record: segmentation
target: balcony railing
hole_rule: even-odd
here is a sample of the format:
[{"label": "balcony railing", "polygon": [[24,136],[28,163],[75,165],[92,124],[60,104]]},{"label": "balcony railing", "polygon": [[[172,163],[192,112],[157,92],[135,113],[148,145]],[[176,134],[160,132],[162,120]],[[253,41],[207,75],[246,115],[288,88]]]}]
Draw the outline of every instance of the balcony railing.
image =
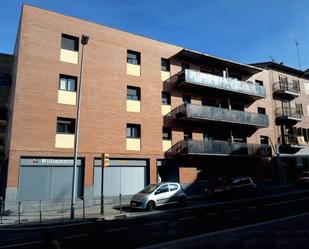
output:
[{"label": "balcony railing", "polygon": [[269,124],[269,120],[267,115],[247,112],[222,108],[209,106],[204,106],[189,104],[184,104],[179,106],[172,111],[171,115],[178,119],[191,119],[193,120],[221,122],[236,124],[252,126],[258,128],[267,127]]},{"label": "balcony railing", "polygon": [[274,83],[273,86],[273,91],[274,97],[284,100],[291,100],[299,96],[300,90],[298,85],[296,84],[290,83],[286,84],[278,83]]},{"label": "balcony railing", "polygon": [[171,158],[176,156],[199,155],[237,156],[246,156],[265,157],[269,157],[272,155],[271,146],[266,144],[259,144],[237,143],[232,143],[227,141],[211,140],[183,140],[178,142],[167,151],[166,152],[166,156]]},{"label": "balcony railing", "polygon": [[187,69],[180,72],[172,77],[171,80],[173,82],[177,85],[181,85],[181,84],[201,86],[219,90],[227,91],[236,94],[246,95],[247,97],[251,97],[255,99],[265,98],[266,94],[265,87],[260,85],[238,80],[231,78],[227,78],[220,76],[204,73],[199,72]]},{"label": "balcony railing", "polygon": [[298,122],[301,122],[302,120],[302,114],[299,113],[296,108],[276,108],[275,111],[276,124],[279,125],[294,125]]}]

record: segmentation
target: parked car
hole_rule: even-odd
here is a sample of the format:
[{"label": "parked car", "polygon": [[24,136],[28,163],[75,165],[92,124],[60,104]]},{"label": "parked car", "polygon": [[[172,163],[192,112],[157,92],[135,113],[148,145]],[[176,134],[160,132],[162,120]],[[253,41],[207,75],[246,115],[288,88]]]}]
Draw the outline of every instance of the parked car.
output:
[{"label": "parked car", "polygon": [[253,181],[251,177],[247,176],[242,176],[233,178],[226,179],[222,178],[217,180],[215,183],[210,185],[205,188],[204,193],[205,197],[227,197],[244,196],[253,195],[257,193],[257,186]]},{"label": "parked car", "polygon": [[142,190],[133,196],[131,200],[130,205],[132,208],[141,209],[153,210],[157,207],[169,204],[177,203],[183,205],[186,203],[187,197],[180,184],[176,182],[163,182],[155,184],[151,184],[147,186]]},{"label": "parked car", "polygon": [[295,184],[301,187],[309,187],[309,171],[306,171],[304,172],[296,179]]}]

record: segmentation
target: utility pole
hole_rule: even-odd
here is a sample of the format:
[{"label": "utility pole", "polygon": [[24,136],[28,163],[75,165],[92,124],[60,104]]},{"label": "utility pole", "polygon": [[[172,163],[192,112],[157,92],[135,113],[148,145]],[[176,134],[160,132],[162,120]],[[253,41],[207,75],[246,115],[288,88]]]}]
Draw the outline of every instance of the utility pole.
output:
[{"label": "utility pole", "polygon": [[75,201],[76,195],[76,176],[77,166],[78,146],[79,134],[80,106],[81,102],[82,84],[83,63],[84,51],[84,47],[88,42],[89,38],[90,37],[83,34],[81,40],[82,46],[81,57],[80,70],[79,85],[78,90],[77,107],[76,122],[75,127],[74,146],[74,150],[73,171],[72,187],[71,198],[71,216],[70,214],[71,219],[74,219],[75,215],[75,205],[76,199]]},{"label": "utility pole", "polygon": [[295,38],[295,43],[297,51],[298,61],[299,66],[299,70],[301,70],[301,65],[299,51],[298,45],[299,47],[299,43]]}]

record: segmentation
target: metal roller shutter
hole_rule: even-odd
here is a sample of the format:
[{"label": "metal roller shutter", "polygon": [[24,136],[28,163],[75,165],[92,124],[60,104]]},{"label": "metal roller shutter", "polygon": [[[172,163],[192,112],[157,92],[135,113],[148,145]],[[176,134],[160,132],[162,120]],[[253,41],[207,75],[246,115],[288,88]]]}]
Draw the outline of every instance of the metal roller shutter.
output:
[{"label": "metal roller shutter", "polygon": [[[22,158],[21,162],[18,193],[18,199],[23,201],[28,200],[56,200],[67,199],[71,197],[73,167],[73,160],[69,159],[49,158],[51,159],[42,159]],[[81,197],[83,193],[83,184],[84,168],[81,160],[78,160],[77,175],[77,196]]]},{"label": "metal roller shutter", "polygon": [[[121,159],[110,159],[110,166],[104,168],[104,196],[117,196],[121,193],[123,195],[131,195],[136,193],[145,187],[147,183],[147,170],[148,162],[147,160]],[[101,163],[100,159],[95,159],[94,176],[94,197],[99,197],[101,194],[101,182],[102,168],[100,167]]]}]

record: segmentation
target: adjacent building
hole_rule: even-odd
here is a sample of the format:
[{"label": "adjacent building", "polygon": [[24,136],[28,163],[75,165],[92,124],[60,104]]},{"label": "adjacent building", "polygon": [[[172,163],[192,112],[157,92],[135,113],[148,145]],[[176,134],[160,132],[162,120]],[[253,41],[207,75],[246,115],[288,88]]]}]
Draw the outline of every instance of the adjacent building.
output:
[{"label": "adjacent building", "polygon": [[255,64],[253,65],[267,70],[269,77],[269,83],[272,87],[273,106],[275,122],[276,127],[275,132],[277,148],[277,160],[276,164],[278,167],[278,173],[281,179],[286,180],[293,180],[302,171],[309,171],[309,152],[308,148],[309,136],[309,78],[307,73],[297,69],[286,66],[282,63],[265,62]]},{"label": "adjacent building", "polygon": [[[278,146],[287,144],[285,122],[291,117],[279,118],[276,104],[285,103],[285,97],[275,92],[275,71],[266,64],[246,65],[161,42],[27,5],[23,5],[14,54],[14,63],[12,67],[12,84],[10,98],[6,105],[10,113],[5,134],[4,162],[1,171],[5,178],[5,197],[6,201],[60,199],[69,198],[71,194],[74,138],[76,118],[76,109],[81,57],[80,39],[83,33],[89,35],[89,42],[84,48],[83,73],[83,84],[81,103],[77,180],[77,196],[91,199],[100,196],[102,183],[105,196],[130,195],[138,191],[146,185],[157,181],[159,176],[163,180],[179,180],[188,191],[198,191],[207,180],[223,176],[250,175],[256,179],[274,178],[281,177],[276,167]],[[290,69],[284,73],[296,77],[298,90],[295,96],[304,107],[306,99],[301,97],[309,80],[301,71]],[[101,153],[109,153],[109,167],[102,168]],[[297,123],[307,128],[300,120],[296,119]],[[280,136],[280,126],[285,136]],[[281,104],[283,112],[286,104]]]}]

